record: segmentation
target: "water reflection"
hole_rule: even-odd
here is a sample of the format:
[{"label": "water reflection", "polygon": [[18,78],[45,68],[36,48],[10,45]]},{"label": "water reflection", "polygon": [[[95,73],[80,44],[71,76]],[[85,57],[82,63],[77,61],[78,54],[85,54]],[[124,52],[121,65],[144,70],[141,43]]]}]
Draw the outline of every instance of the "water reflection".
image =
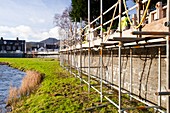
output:
[{"label": "water reflection", "polygon": [[25,76],[25,72],[23,72],[18,70],[5,65],[0,65],[0,113],[4,113],[5,111],[6,100],[8,96],[8,93],[10,85],[14,86],[15,87],[19,87],[21,83],[22,78]]}]

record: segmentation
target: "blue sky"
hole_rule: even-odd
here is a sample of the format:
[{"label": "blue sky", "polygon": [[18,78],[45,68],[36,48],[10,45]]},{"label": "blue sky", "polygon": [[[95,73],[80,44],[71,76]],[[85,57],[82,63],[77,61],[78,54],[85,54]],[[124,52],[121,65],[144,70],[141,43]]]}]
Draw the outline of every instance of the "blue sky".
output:
[{"label": "blue sky", "polygon": [[[16,39],[17,36],[18,38],[23,40],[30,41],[40,41],[45,39],[49,37],[59,38],[59,32],[58,34],[59,28],[58,29],[53,22],[54,18],[54,15],[57,13],[61,14],[65,8],[70,6],[71,4],[71,0],[0,0],[0,37],[4,37],[4,39]],[[132,4],[132,0],[128,0],[128,4],[126,5],[131,6]]]},{"label": "blue sky", "polygon": [[0,37],[4,37],[4,39],[16,39],[16,37],[18,37],[27,41],[38,41],[51,37],[59,38],[58,33],[59,32],[57,32],[59,28],[55,27],[54,22],[53,24],[54,16],[57,12],[61,14],[65,8],[70,6],[71,2],[71,0],[0,0],[0,32],[1,36]]}]

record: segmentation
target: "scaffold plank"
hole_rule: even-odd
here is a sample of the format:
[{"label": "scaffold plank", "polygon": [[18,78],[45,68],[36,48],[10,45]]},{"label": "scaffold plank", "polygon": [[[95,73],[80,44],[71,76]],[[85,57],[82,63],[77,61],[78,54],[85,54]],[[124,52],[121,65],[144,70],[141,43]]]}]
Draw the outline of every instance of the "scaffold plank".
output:
[{"label": "scaffold plank", "polygon": [[135,35],[166,35],[164,36],[169,35],[170,37],[170,32],[165,32],[151,31],[133,31],[132,34]]},{"label": "scaffold plank", "polygon": [[130,37],[121,37],[123,38],[117,37],[115,37],[111,39],[108,39],[108,41],[115,41],[128,42],[137,41],[146,40],[144,38]]}]

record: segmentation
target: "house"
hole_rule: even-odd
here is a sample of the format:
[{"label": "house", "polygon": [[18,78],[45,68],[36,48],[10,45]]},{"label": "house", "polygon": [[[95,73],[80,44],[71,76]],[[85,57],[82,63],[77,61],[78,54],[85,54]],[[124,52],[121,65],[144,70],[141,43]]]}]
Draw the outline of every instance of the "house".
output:
[{"label": "house", "polygon": [[4,40],[3,37],[1,37],[0,42],[0,57],[23,57],[26,52],[25,47],[26,49],[26,45],[25,40],[19,40],[18,36],[16,40]]},{"label": "house", "polygon": [[27,44],[27,52],[42,52],[55,51],[59,49],[59,43],[60,41],[54,38],[48,38],[39,42],[27,42],[26,46]]}]

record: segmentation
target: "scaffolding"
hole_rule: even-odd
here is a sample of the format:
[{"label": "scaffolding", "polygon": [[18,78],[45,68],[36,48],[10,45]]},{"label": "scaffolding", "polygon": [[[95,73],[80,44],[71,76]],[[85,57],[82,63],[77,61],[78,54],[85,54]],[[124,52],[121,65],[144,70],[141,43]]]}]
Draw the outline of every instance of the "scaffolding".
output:
[{"label": "scaffolding", "polygon": [[[170,99],[169,95],[170,85],[170,73],[169,67],[170,63],[169,56],[170,49],[169,47],[170,41],[169,37],[170,33],[170,29],[169,25],[170,21],[170,0],[167,0],[167,5],[163,7],[159,1],[156,11],[152,11],[147,16],[147,10],[151,1],[152,0],[144,0],[139,2],[127,10],[124,0],[119,0],[114,4],[107,10],[103,12],[103,0],[100,0],[100,16],[90,22],[90,0],[88,0],[88,24],[82,29],[82,19],[80,22],[81,29],[78,34],[80,34],[80,39],[79,43],[75,43],[68,47],[64,48],[60,48],[60,65],[64,67],[70,71],[70,73],[74,75],[80,79],[81,83],[86,83],[88,86],[88,94],[91,88],[100,94],[100,100],[102,104],[104,98],[107,100],[117,108],[119,113],[124,112],[135,109],[147,109],[152,108],[159,112],[165,112],[170,113]],[[157,81],[158,86],[157,90],[153,95],[157,95],[157,103],[154,103],[149,100],[146,100],[133,93],[133,85],[134,79],[133,60],[136,50],[140,49],[144,49],[148,50],[153,47],[157,53],[156,56],[158,65],[157,70],[158,74],[157,75],[158,80]],[[133,107],[123,108],[122,103],[122,95],[125,93],[129,94],[130,100],[134,99],[145,104],[146,106]],[[133,22],[129,17],[132,29],[123,30],[121,23],[122,15],[126,14],[135,9],[137,9],[137,19],[134,14],[132,18]],[[123,64],[125,54],[129,59],[129,75],[129,84],[128,89],[125,89],[122,79],[124,77],[123,72]],[[103,89],[103,85],[106,85],[118,91],[118,102],[111,100],[108,96],[104,95]],[[166,28],[163,24],[164,27],[162,31],[149,29],[147,27],[151,25],[154,21],[155,16],[158,24],[163,18],[166,22]],[[162,57],[166,58],[166,85],[167,91],[162,91],[161,86],[162,88]],[[117,30],[111,33],[111,26],[114,20],[119,20],[119,26]],[[103,23],[103,18],[109,11],[113,11],[113,18]],[[96,40],[91,39],[91,33],[98,31],[96,30],[100,29],[100,34]],[[118,82],[114,80],[114,63],[116,63],[118,69],[117,78]],[[91,82],[91,78],[97,80],[100,84],[100,89],[96,88]],[[161,98],[166,95],[166,111],[162,109],[162,103]],[[100,20],[100,25],[91,30],[90,26],[98,20]],[[102,30],[103,26],[107,26],[110,22],[110,26],[106,34]],[[104,58],[111,58],[109,66],[104,63]],[[142,12],[140,8],[144,4],[148,4],[143,12],[143,16],[141,16]],[[98,64],[94,65],[91,64],[92,60],[96,59],[98,55]],[[87,42],[83,44],[82,37],[87,37]],[[88,75],[87,79],[82,78],[82,74]],[[83,34],[82,30],[86,30],[84,29],[88,29],[86,33]],[[119,14],[115,15],[118,6]],[[125,11],[122,13],[122,7],[125,7]],[[92,70],[95,71],[96,75],[92,74]],[[78,71],[78,73],[74,73],[73,69]],[[104,57],[103,55],[109,55],[108,57]],[[151,54],[149,57],[150,58],[154,57]],[[147,53],[145,53],[146,57],[148,57]],[[167,15],[163,16],[164,12]],[[146,25],[146,19],[148,23]],[[124,3],[124,6],[121,5]],[[65,45],[61,45],[61,47]],[[138,25],[135,24],[138,23]],[[95,53],[95,59],[94,56]],[[142,88],[142,86],[139,87]]]}]

